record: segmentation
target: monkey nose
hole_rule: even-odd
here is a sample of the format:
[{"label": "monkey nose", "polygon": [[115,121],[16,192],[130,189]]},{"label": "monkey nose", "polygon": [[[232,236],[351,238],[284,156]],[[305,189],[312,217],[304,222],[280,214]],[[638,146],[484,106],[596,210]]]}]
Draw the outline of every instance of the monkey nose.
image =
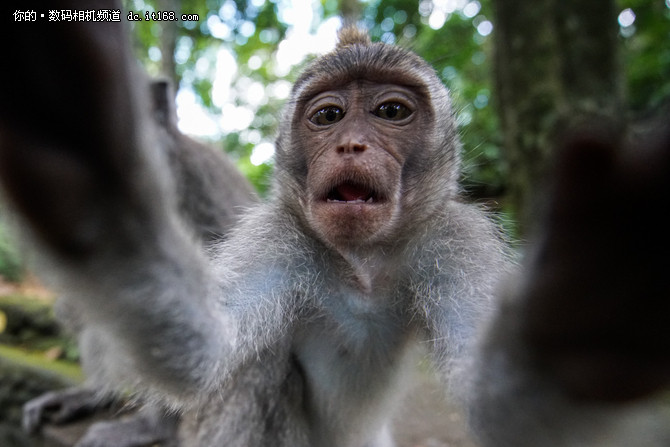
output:
[{"label": "monkey nose", "polygon": [[339,145],[336,148],[337,153],[341,154],[362,153],[367,149],[367,145],[360,143],[352,142]]}]

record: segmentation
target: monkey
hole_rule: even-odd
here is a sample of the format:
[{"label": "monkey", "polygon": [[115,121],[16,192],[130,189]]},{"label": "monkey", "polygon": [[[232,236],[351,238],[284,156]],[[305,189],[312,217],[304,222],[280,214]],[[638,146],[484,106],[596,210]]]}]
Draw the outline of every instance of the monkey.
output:
[{"label": "monkey", "polygon": [[[600,150],[599,142],[575,145],[588,153],[565,156],[578,175],[559,170],[558,186],[549,205],[550,226],[518,273],[496,223],[478,207],[463,202],[458,186],[460,145],[448,91],[427,63],[407,49],[370,41],[365,33],[347,27],[334,51],[313,61],[295,82],[278,130],[273,197],[247,211],[225,240],[205,253],[178,216],[170,176],[138,89],[134,88],[126,43],[119,24],[72,23],[65,31],[53,26],[47,43],[24,31],[16,41],[34,50],[61,88],[29,92],[3,91],[0,109],[0,179],[5,194],[42,250],[39,267],[104,336],[105,373],[116,383],[128,384],[181,411],[180,442],[184,445],[378,447],[394,445],[388,415],[404,386],[402,370],[411,366],[415,346],[422,346],[433,360],[448,390],[461,398],[482,446],[596,445],[602,421],[618,414],[599,404],[616,393],[611,385],[590,396],[582,386],[607,374],[608,361],[617,360],[620,337],[629,327],[624,307],[591,333],[589,323],[598,323],[598,311],[611,288],[594,288],[618,262],[631,263],[595,235],[599,215],[614,219],[613,228],[652,223],[658,208],[631,199],[656,191],[668,192],[668,152],[653,151],[646,158],[657,162],[642,171],[652,177],[655,190],[631,181],[645,164],[630,165]],[[667,286],[657,280],[645,286],[654,308],[636,307],[645,320],[635,322],[642,345],[652,347],[643,372],[631,370],[626,377],[636,383],[620,398],[643,399],[667,386],[667,375],[644,374],[668,365],[660,354],[669,339],[658,313],[667,312]],[[574,321],[575,312],[559,312],[562,296],[556,289],[576,293],[567,306],[591,305],[579,333],[589,337],[583,345],[559,324]],[[565,203],[582,186],[591,186],[583,169],[593,167],[600,151],[610,164],[597,172],[602,188],[584,192],[582,207],[571,208]],[[648,212],[637,224],[633,217],[619,223],[612,203],[618,192],[631,190],[629,210]],[[595,280],[579,276],[578,255],[590,253]],[[570,372],[572,365],[594,367],[588,381]],[[613,354],[591,360],[577,355],[589,349]],[[620,299],[633,306],[637,301],[636,290],[626,290]],[[651,231],[664,248],[668,237],[654,224]],[[633,261],[658,271],[659,266],[638,255]],[[625,232],[627,252],[635,252],[635,238]],[[5,86],[16,82],[15,73],[4,71]],[[11,60],[25,60],[23,53],[10,47]],[[631,272],[632,279],[645,278],[643,269]],[[42,98],[43,108],[34,110],[35,98]],[[588,205],[605,198],[593,211]]]},{"label": "monkey", "polygon": [[[219,152],[181,133],[178,129],[173,90],[167,80],[151,80],[149,87],[153,106],[152,115],[158,127],[163,142],[161,146],[167,153],[171,173],[174,178],[179,212],[204,247],[224,238],[243,208],[257,202],[258,198],[249,182],[238,171],[230,160]],[[104,377],[104,372],[99,371],[100,355],[94,332],[85,326],[77,314],[77,309],[69,307],[67,298],[57,302],[57,315],[65,327],[76,331],[89,378],[87,385],[47,393],[28,402],[24,408],[23,429],[30,433],[35,432],[44,420],[62,423],[114,403],[114,395],[101,395],[96,389],[96,378]],[[156,405],[146,405],[131,416],[125,416],[122,421],[113,420],[94,424],[77,446],[83,447],[89,445],[117,447],[164,442],[175,437],[174,433],[177,422],[173,413]]]},{"label": "monkey", "polygon": [[[75,208],[87,216],[94,202],[108,211],[88,222],[48,225],[50,237],[34,226],[38,243],[54,249],[45,270],[62,269],[54,278],[54,287],[62,290],[67,275],[68,299],[103,336],[105,377],[164,399],[183,410],[182,442],[187,445],[389,445],[388,413],[402,383],[401,374],[416,342],[424,339],[446,371],[467,351],[461,341],[472,339],[475,325],[493,293],[493,280],[507,268],[497,228],[479,211],[449,198],[457,192],[458,144],[446,90],[425,63],[404,49],[374,44],[354,33],[342,37],[339,51],[299,78],[284,116],[290,117],[277,139],[276,198],[250,211],[209,258],[194,241],[178,218],[161,154],[154,137],[143,143],[152,126],[141,111],[141,91],[133,90],[126,60],[105,60],[104,78],[80,72],[76,89],[91,87],[83,96],[102,94],[98,102],[120,113],[87,116],[84,127],[97,123],[86,138],[76,161],[56,150],[47,170],[64,174],[89,159],[103,171],[84,175],[101,185],[76,185],[79,173],[60,183],[88,196]],[[2,151],[2,183],[18,211],[32,223],[62,215],[76,216],[43,202],[41,209],[51,215],[33,219],[19,190],[22,176],[12,157],[29,151]],[[53,62],[69,72],[68,52],[95,57],[123,55],[126,51],[97,52],[94,41],[79,39],[63,42],[66,53]],[[363,120],[324,138],[350,102],[346,115]],[[464,292],[456,306],[448,306],[437,285]],[[2,128],[3,147],[15,147],[13,117]],[[120,37],[103,26],[89,29],[112,46]],[[99,125],[115,127],[117,121],[131,120],[117,129],[102,130]],[[332,71],[343,57],[346,63],[344,70]],[[88,276],[101,288],[80,283]],[[78,104],[69,111],[84,120]],[[436,225],[450,214],[450,226]],[[340,76],[329,83],[323,74]],[[102,240],[112,242],[108,247],[96,246]],[[115,85],[98,86],[101,78]],[[164,280],[168,290],[154,288]],[[325,159],[307,160],[320,152]],[[401,81],[394,71],[406,73]],[[361,62],[370,67],[355,70]]]},{"label": "monkey", "polygon": [[150,86],[154,120],[158,123],[160,131],[165,133],[166,142],[161,145],[167,152],[170,170],[175,181],[176,193],[180,215],[185,219],[188,226],[194,230],[197,237],[207,246],[225,238],[230,229],[235,225],[242,210],[258,202],[259,198],[253,186],[240,172],[229,157],[183,134],[178,128],[173,89],[168,80],[153,80]]}]

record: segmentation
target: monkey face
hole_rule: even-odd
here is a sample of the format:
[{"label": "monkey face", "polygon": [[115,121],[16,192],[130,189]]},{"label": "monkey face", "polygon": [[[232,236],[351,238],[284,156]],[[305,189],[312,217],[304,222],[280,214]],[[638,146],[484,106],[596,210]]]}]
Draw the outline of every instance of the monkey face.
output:
[{"label": "monkey face", "polygon": [[332,52],[312,62],[297,80],[285,112],[276,145],[276,176],[277,198],[289,209],[298,216],[308,231],[335,248],[347,250],[387,241],[391,242],[422,220],[430,220],[456,192],[459,172],[459,144],[447,90],[429,65],[415,54],[395,46],[370,42],[367,36],[354,32]]},{"label": "monkey face", "polygon": [[423,116],[420,97],[411,89],[399,85],[375,83],[357,79],[337,89],[322,91],[306,102],[300,113],[301,120],[300,131],[307,166],[305,212],[309,225],[326,241],[338,247],[374,243],[392,232],[402,208],[403,173],[408,157],[417,150],[422,140],[419,135]]}]

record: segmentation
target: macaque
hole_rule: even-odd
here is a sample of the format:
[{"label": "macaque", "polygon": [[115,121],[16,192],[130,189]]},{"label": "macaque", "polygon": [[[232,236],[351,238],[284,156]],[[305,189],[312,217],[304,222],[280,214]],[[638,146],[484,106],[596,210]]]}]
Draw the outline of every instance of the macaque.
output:
[{"label": "macaque", "polygon": [[173,91],[167,80],[153,80],[150,86],[153,109],[153,118],[159,126],[162,141],[161,146],[167,153],[171,175],[174,180],[178,211],[199,240],[206,246],[222,240],[237,222],[241,213],[247,208],[259,201],[252,185],[239,171],[231,160],[220,152],[183,134],[178,128]]},{"label": "macaque", "polygon": [[[101,337],[105,377],[116,386],[128,386],[181,412],[180,442],[185,446],[386,447],[394,445],[389,416],[407,384],[404,372],[413,367],[417,346],[429,353],[447,389],[461,400],[483,446],[593,445],[611,413],[597,404],[614,394],[611,384],[591,395],[583,390],[609,372],[610,362],[634,360],[618,350],[621,335],[636,330],[635,345],[649,347],[644,366],[624,371],[632,383],[621,397],[639,400],[667,386],[667,374],[652,375],[652,369],[668,372],[666,324],[668,285],[658,280],[622,291],[598,285],[613,270],[631,275],[618,279],[644,280],[648,268],[657,273],[668,240],[656,220],[656,207],[635,202],[639,194],[668,192],[668,154],[657,151],[647,155],[657,163],[643,171],[659,189],[647,191],[645,184],[625,181],[647,165],[624,165],[596,143],[576,144],[585,151],[567,151],[568,168],[558,171],[557,186],[549,203],[549,225],[521,272],[517,273],[497,224],[479,207],[463,203],[458,186],[460,145],[448,91],[428,64],[409,50],[371,41],[356,28],[345,28],[334,51],[313,61],[298,78],[282,116],[276,144],[275,180],[271,199],[248,210],[224,241],[205,251],[181,218],[171,173],[141,90],[136,88],[122,27],[112,23],[72,23],[49,27],[49,40],[42,41],[33,30],[19,32],[8,56],[20,70],[29,59],[29,73],[2,72],[5,86],[21,82],[39,87],[29,92],[3,91],[0,106],[0,180],[8,200],[24,221],[28,236],[42,249],[39,267]],[[603,226],[623,230],[623,223],[650,228],[644,243],[659,242],[663,250],[649,258],[634,256],[637,234],[615,232],[616,241],[589,238]],[[593,165],[602,151],[610,162],[594,176],[604,184],[589,184],[583,170]],[[634,215],[621,219],[612,202],[631,186],[631,195],[621,197]],[[610,291],[626,306],[604,309]],[[579,276],[582,252],[594,277]],[[573,363],[591,373],[585,380],[569,368]],[[628,321],[628,306],[638,309],[640,320]],[[642,263],[632,272],[613,263]],[[574,321],[585,338],[573,337],[570,324]],[[49,84],[29,83],[31,75],[41,80],[48,73]],[[579,354],[605,352],[596,362]],[[591,331],[603,312],[609,318]],[[650,294],[642,306],[637,291]],[[568,199],[575,196],[579,206],[572,210]],[[587,313],[574,315],[583,302]]]}]

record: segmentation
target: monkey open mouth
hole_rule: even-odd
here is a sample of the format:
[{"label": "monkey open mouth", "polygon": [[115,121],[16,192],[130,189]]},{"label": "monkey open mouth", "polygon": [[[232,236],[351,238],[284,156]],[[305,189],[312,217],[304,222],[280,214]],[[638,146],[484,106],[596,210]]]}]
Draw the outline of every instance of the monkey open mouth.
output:
[{"label": "monkey open mouth", "polygon": [[364,203],[370,204],[381,201],[379,194],[377,194],[375,190],[367,186],[351,182],[344,182],[332,188],[328,193],[326,197],[326,203],[355,203],[357,204]]}]

